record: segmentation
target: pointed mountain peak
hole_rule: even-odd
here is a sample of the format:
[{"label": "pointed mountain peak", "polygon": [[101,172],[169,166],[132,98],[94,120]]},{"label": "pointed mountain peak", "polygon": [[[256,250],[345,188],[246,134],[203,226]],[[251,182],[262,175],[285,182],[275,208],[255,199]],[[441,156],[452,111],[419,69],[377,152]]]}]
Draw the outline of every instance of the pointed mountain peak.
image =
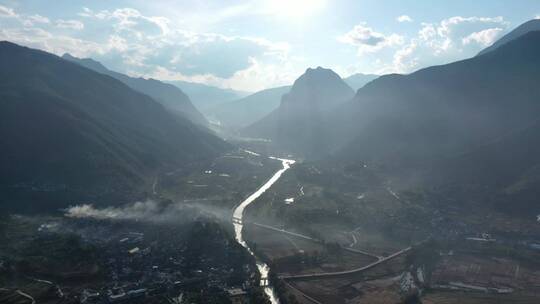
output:
[{"label": "pointed mountain peak", "polygon": [[316,68],[308,68],[304,74],[300,77],[301,79],[304,75],[306,77],[317,78],[321,79],[328,78],[341,79],[341,77],[331,69],[327,69],[319,66]]},{"label": "pointed mountain peak", "polygon": [[314,69],[309,67],[303,75],[302,75],[294,82],[292,90],[301,88],[302,87],[310,87],[315,90],[323,90],[329,87],[341,87],[342,90],[352,90],[343,80],[337,73],[330,69],[322,68],[320,66]]},{"label": "pointed mountain peak", "polygon": [[79,60],[79,58],[75,57],[68,53],[64,53],[61,57],[64,59],[69,60]]},{"label": "pointed mountain peak", "polygon": [[326,108],[349,99],[354,95],[354,91],[343,80],[339,75],[330,69],[326,69],[319,66],[316,69],[310,68],[294,82],[289,94],[284,96],[284,102],[287,104],[294,104],[298,105],[303,104],[317,104],[323,108]]},{"label": "pointed mountain peak", "polygon": [[310,72],[319,71],[317,72],[328,71],[332,71],[331,69],[327,69],[320,66],[315,67],[317,68],[313,68],[309,67],[306,71],[306,73]]}]

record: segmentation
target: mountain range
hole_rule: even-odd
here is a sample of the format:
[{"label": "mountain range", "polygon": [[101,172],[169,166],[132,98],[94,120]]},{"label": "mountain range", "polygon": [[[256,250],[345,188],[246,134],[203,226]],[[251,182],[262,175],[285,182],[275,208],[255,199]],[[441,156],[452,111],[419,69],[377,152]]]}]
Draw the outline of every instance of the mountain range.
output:
[{"label": "mountain range", "polygon": [[540,150],[540,88],[537,83],[540,78],[540,31],[535,30],[539,22],[535,20],[523,25],[477,56],[448,64],[425,68],[408,75],[391,74],[382,76],[361,87],[354,96],[341,79],[331,71],[323,69],[310,69],[297,80],[278,108],[266,117],[243,130],[248,136],[269,138],[282,149],[310,159],[329,159],[343,163],[363,163],[379,169],[382,174],[403,184],[419,183],[434,186],[459,185],[464,188],[473,184],[485,189],[491,189],[499,207],[509,203],[510,198],[518,198],[524,205],[517,209],[524,211],[533,204],[540,188],[540,162],[536,152]]},{"label": "mountain range", "polygon": [[133,89],[139,92],[146,94],[162,104],[170,110],[174,112],[185,116],[195,123],[202,125],[207,125],[205,117],[197,110],[191,102],[189,97],[177,87],[154,79],[135,78],[108,69],[100,63],[92,59],[88,58],[82,59],[74,57],[67,53],[62,56],[63,59],[74,62],[99,73],[107,75],[119,80]]},{"label": "mountain range", "polygon": [[354,91],[356,91],[366,85],[366,84],[379,77],[381,75],[356,73],[357,74],[350,75],[350,76],[343,79]]},{"label": "mountain range", "polygon": [[206,126],[208,122],[205,117],[207,115],[215,115],[214,109],[248,95],[250,93],[228,89],[224,89],[208,85],[178,80],[174,81],[162,81],[150,78],[149,79],[132,77],[121,73],[109,70],[99,62],[89,58],[82,59],[74,57],[69,54],[64,54],[61,58],[75,62],[85,67],[100,73],[108,75],[121,81],[133,89],[148,95],[164,105],[170,110],[178,114],[183,114],[194,122],[201,125]]},{"label": "mountain range", "polygon": [[221,104],[211,109],[209,115],[221,123],[222,126],[235,129],[245,127],[252,124],[261,119],[266,115],[274,110],[279,106],[282,96],[290,91],[291,86],[281,86],[283,87],[272,88],[260,91],[240,99]]},{"label": "mountain range", "polygon": [[189,96],[196,108],[206,115],[212,113],[208,111],[221,104],[242,98],[250,94],[249,92],[240,91],[236,90],[219,88],[217,87],[199,83],[188,82],[186,81],[176,80],[174,81],[168,81],[168,83],[172,84],[179,88]]},{"label": "mountain range", "polygon": [[341,127],[339,134],[353,139],[343,152],[365,160],[383,161],[388,165],[400,165],[450,157],[464,153],[476,147],[528,126],[540,117],[539,89],[536,83],[540,76],[540,32],[531,32],[492,51],[479,56],[445,65],[427,68],[408,75],[389,75],[380,77],[359,90],[353,100],[335,114],[334,122]]},{"label": "mountain range", "polygon": [[20,46],[5,41],[0,43],[0,143],[3,149],[0,160],[0,185],[3,194],[1,207],[14,206],[21,208],[32,205],[31,210],[36,211],[43,207],[48,210],[81,201],[112,204],[132,199],[148,188],[156,174],[164,168],[176,167],[215,156],[230,148],[228,144],[186,118],[172,114],[162,105],[149,96],[134,90],[119,80],[48,53]]},{"label": "mountain range", "polygon": [[[345,163],[365,163],[393,181],[443,187],[451,185],[461,188],[489,189],[490,198],[498,208],[504,208],[511,199],[521,202],[520,211],[533,206],[540,189],[540,162],[537,156],[540,151],[540,86],[540,41],[539,20],[533,20],[522,25],[474,57],[444,65],[429,67],[407,75],[356,75],[343,79],[331,70],[322,68],[308,69],[292,85],[264,90],[248,96],[208,107],[207,111],[228,127],[239,129],[242,136],[266,138],[282,151],[310,160],[324,159]],[[0,45],[0,106],[2,155],[0,185],[12,198],[30,201],[36,191],[64,193],[59,203],[73,197],[97,200],[107,197],[126,197],[145,187],[160,169],[212,157],[231,147],[202,127],[206,122],[182,91],[172,85],[150,79],[134,78],[108,70],[96,61],[64,55],[63,58],[3,41]]]},{"label": "mountain range", "polygon": [[[353,99],[352,90],[332,71],[320,68],[307,70],[294,84],[289,94],[285,95],[278,109],[245,130],[248,135],[264,137],[279,141],[297,142],[297,146],[307,145],[295,151],[309,151],[314,144],[323,141],[328,142],[323,152],[330,153],[336,147],[340,147],[344,154],[348,153],[370,160],[381,160],[401,163],[430,160],[464,153],[476,145],[481,145],[516,129],[523,128],[539,117],[538,90],[535,85],[538,74],[537,69],[539,58],[536,54],[536,32],[530,32],[491,51],[472,58],[444,65],[426,68],[408,75],[385,75],[373,80],[357,91]],[[305,135],[310,132],[317,134],[310,143]]]},{"label": "mountain range", "polygon": [[455,197],[458,201],[469,202],[473,196],[485,207],[528,216],[531,209],[536,209],[540,186],[540,163],[537,153],[540,149],[540,88],[537,84],[540,77],[540,31],[529,31],[516,36],[514,31],[500,40],[505,43],[496,43],[490,50],[472,58],[444,65],[427,68],[408,75],[389,75],[380,77],[359,90],[354,99],[333,113],[326,128],[331,130],[332,145],[342,147],[330,157],[341,162],[365,163],[380,170],[396,184],[422,186],[437,189],[450,189],[448,195]]},{"label": "mountain range", "polygon": [[[263,90],[233,101],[223,103],[216,106],[207,111],[208,115],[220,123],[222,127],[236,129],[242,128],[251,125],[279,107],[282,96],[290,91],[291,86],[282,86]],[[358,73],[342,79],[355,91],[371,81],[379,77],[379,75]]]}]

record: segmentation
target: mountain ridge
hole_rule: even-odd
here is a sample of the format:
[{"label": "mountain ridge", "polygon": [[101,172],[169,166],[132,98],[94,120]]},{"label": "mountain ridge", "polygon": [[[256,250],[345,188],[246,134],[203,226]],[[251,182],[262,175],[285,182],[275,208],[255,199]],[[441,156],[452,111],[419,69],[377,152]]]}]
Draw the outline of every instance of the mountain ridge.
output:
[{"label": "mountain ridge", "polygon": [[349,76],[343,79],[354,91],[356,91],[361,88],[368,83],[376,79],[382,75],[370,74],[357,73]]},{"label": "mountain ridge", "polygon": [[520,25],[516,28],[496,41],[490,46],[480,51],[478,55],[482,55],[492,51],[505,44],[531,31],[540,31],[540,19],[534,19],[526,22]]},{"label": "mountain ridge", "polygon": [[[501,50],[496,53],[491,52],[484,55],[444,65],[426,68],[409,75],[391,75],[383,76],[367,85],[358,91],[353,102],[357,104],[355,114],[360,115],[353,118],[367,124],[370,120],[361,118],[368,115],[375,117],[392,113],[392,117],[407,116],[411,123],[422,121],[416,114],[433,110],[430,117],[437,117],[443,121],[453,120],[462,122],[455,125],[455,132],[472,137],[472,133],[485,134],[492,133],[497,134],[503,129],[502,122],[507,124],[520,123],[528,116],[535,116],[529,110],[513,114],[505,105],[504,98],[510,100],[521,96],[529,106],[535,108],[534,95],[530,97],[524,95],[522,90],[515,87],[510,89],[508,84],[501,80],[511,78],[514,85],[524,89],[533,87],[532,80],[524,76],[528,73],[534,73],[534,67],[524,60],[538,61],[537,57],[525,48],[520,50],[513,46],[514,51],[522,55],[513,54],[501,55]],[[500,120],[496,126],[483,126],[481,119],[491,119],[495,116],[499,117],[508,116],[507,120]],[[482,130],[466,131],[466,124],[480,124]],[[528,40],[537,40],[539,35],[527,35],[520,43],[524,43]],[[347,112],[352,111],[353,107],[347,107]],[[474,99],[474,103],[465,102]],[[368,111],[377,111],[376,115]],[[512,123],[508,121],[512,114]],[[497,106],[493,101],[499,102]],[[507,74],[504,69],[509,69]],[[416,108],[410,108],[413,104]],[[458,114],[462,116],[457,119]]]},{"label": "mountain ridge", "polygon": [[245,127],[254,123],[277,108],[281,101],[283,95],[289,92],[291,86],[283,86],[281,87],[271,88],[259,91],[243,98],[221,104],[211,110],[212,114],[211,117],[215,117],[224,127],[235,129]]},{"label": "mountain ridge", "polygon": [[225,89],[200,83],[190,82],[178,80],[164,81],[179,88],[187,94],[191,99],[196,108],[206,115],[211,114],[211,109],[224,103],[248,96],[250,92],[239,91],[231,89]]},{"label": "mountain ridge", "polygon": [[62,56],[63,59],[74,62],[97,72],[116,78],[135,90],[148,95],[164,105],[173,112],[177,114],[183,115],[195,123],[204,126],[208,123],[205,117],[196,109],[187,95],[178,88],[170,84],[159,81],[151,78],[147,79],[139,77],[139,78],[132,77],[118,72],[107,69],[103,64],[90,58],[77,58],[67,53]]},{"label": "mountain ridge", "polygon": [[[133,90],[115,78],[97,72],[43,51],[22,47],[6,41],[0,43],[0,142],[3,148],[0,160],[0,186],[4,194],[2,208],[17,206],[34,210],[52,210],[79,201],[114,204],[140,198],[156,173],[165,168],[184,166],[188,163],[213,157],[231,148],[228,144],[184,118],[172,115],[160,104],[148,96]],[[32,204],[36,200],[44,201],[42,205]]]}]

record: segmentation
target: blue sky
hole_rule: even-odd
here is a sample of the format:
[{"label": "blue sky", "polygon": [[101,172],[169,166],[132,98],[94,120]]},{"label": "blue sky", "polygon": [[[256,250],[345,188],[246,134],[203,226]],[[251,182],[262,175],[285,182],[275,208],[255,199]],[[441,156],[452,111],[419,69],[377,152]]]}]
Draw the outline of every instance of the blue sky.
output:
[{"label": "blue sky", "polygon": [[331,68],[344,77],[354,73],[408,73],[427,66],[446,63],[470,57],[521,23],[540,16],[540,0],[480,0],[474,1],[338,0],[150,1],[81,1],[77,0],[25,1],[0,0],[0,39],[42,49],[60,55],[67,52],[79,57],[92,57],[102,62],[109,68],[132,75],[168,80],[177,79],[248,91],[253,91],[291,83],[309,67],[321,66]]}]

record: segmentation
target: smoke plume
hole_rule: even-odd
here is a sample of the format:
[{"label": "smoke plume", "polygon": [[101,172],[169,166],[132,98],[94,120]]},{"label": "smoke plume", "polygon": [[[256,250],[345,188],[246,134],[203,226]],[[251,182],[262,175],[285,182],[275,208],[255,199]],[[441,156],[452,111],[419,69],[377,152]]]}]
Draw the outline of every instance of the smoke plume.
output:
[{"label": "smoke plume", "polygon": [[166,203],[149,200],[144,202],[137,202],[119,207],[113,207],[97,208],[90,204],[85,204],[68,207],[65,211],[65,216],[71,218],[89,218],[101,220],[133,220],[155,222],[173,222],[188,218],[207,217],[216,217],[222,219],[226,219],[230,217],[230,211],[225,209],[212,206],[206,206],[192,203],[188,204],[180,203]]}]

